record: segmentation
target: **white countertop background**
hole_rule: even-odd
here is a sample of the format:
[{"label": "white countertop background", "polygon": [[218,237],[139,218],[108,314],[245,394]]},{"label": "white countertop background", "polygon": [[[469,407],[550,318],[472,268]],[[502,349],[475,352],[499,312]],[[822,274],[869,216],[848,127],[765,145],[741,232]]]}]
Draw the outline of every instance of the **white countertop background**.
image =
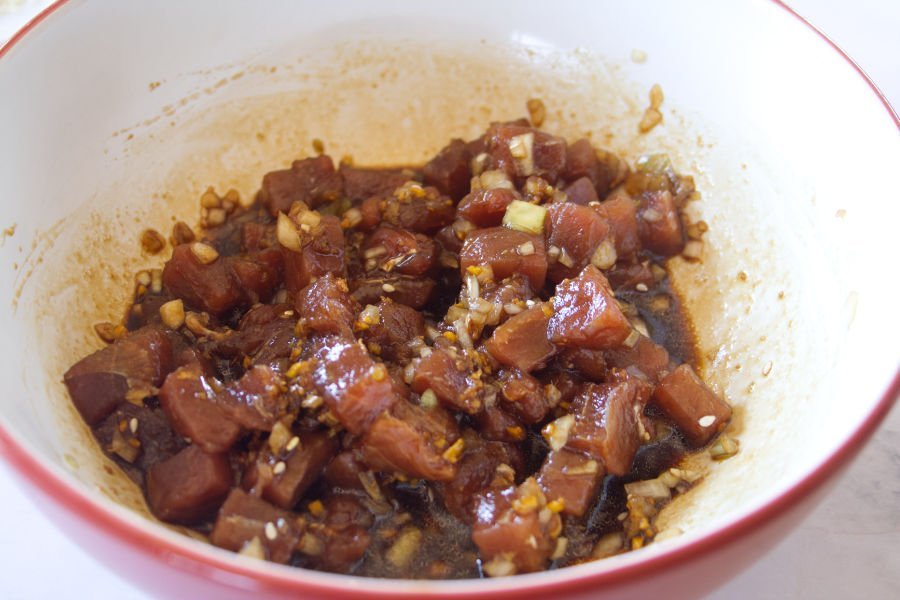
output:
[{"label": "white countertop background", "polygon": [[[818,600],[859,599],[874,600],[900,598],[900,409],[895,408],[872,440],[826,500],[788,538],[756,564],[709,597],[715,600],[753,600],[813,598]],[[0,530],[4,535],[0,548],[0,598],[11,600],[42,598],[114,598],[118,600],[146,600],[148,595],[121,579],[59,532],[24,495],[6,465],[0,462]],[[852,56],[875,81],[894,106],[900,108],[900,0],[791,0],[787,1]],[[0,44],[49,2],[45,0],[0,0]]]}]

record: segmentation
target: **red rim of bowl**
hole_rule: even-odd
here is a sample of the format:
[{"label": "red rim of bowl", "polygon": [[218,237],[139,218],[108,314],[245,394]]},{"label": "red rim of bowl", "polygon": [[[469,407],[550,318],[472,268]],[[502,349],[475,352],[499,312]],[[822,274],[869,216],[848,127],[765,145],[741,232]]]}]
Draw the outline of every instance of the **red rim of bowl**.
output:
[{"label": "red rim of bowl", "polygon": [[[198,572],[212,568],[255,579],[273,589],[319,592],[351,591],[371,596],[396,597],[408,594],[422,596],[422,590],[362,590],[357,586],[325,583],[300,579],[287,573],[274,573],[247,567],[199,552],[190,547],[174,543],[162,536],[143,530],[117,514],[107,511],[95,502],[89,494],[66,481],[29,453],[0,422],[0,452],[20,475],[63,506],[87,521],[126,542],[136,550],[151,557],[179,556],[191,562],[180,561],[183,569]],[[528,591],[566,591],[590,585],[623,583],[645,574],[652,569],[657,573],[712,552],[782,513],[818,488],[857,454],[888,413],[900,394],[900,368],[873,410],[847,440],[814,470],[779,496],[735,521],[685,545],[632,564],[628,564],[595,574],[583,574],[558,582],[528,581]],[[780,0],[771,1],[812,30],[848,62],[866,82],[887,110],[899,130],[900,118],[878,87],[856,62],[825,34]],[[58,0],[36,16],[12,37],[0,50],[0,59],[27,34],[70,0]],[[511,579],[507,588],[471,590],[479,597],[492,597],[517,592],[516,578]]]}]

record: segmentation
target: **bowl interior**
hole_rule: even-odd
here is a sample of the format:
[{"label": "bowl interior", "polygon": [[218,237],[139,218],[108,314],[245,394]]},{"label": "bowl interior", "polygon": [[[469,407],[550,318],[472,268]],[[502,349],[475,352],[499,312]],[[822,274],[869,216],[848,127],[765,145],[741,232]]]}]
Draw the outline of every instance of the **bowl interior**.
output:
[{"label": "bowl interior", "polygon": [[[0,398],[0,416],[10,432],[65,479],[140,526],[170,536],[148,516],[139,493],[105,461],[67,399],[60,376],[71,363],[99,345],[91,324],[121,316],[137,269],[160,266],[162,258],[140,254],[138,235],[148,226],[167,233],[176,218],[196,222],[199,195],[210,185],[252,198],[263,173],[312,153],[312,138],[323,139],[331,156],[352,155],[358,164],[420,163],[453,137],[473,137],[491,121],[523,116],[527,98],[542,97],[549,110],[545,127],[573,140],[584,135],[632,160],[642,153],[666,151],[680,171],[694,174],[703,198],[690,209],[710,225],[702,263],[672,262],[673,277],[694,319],[706,378],[737,407],[732,431],[741,442],[741,454],[721,464],[702,464],[707,479],[664,511],[663,527],[682,534],[648,549],[578,569],[599,571],[675,548],[760,506],[813,470],[860,425],[895,375],[899,328],[890,267],[890,225],[900,217],[898,204],[884,197],[889,175],[900,161],[896,127],[859,75],[817,36],[774,4],[725,5],[696,1],[690,20],[662,0],[640,3],[562,3],[563,21],[542,19],[543,3],[522,1],[514,12],[495,3],[462,2],[448,7],[411,2],[315,4],[271,1],[251,12],[240,2],[167,3],[164,8],[69,1],[0,59],[0,81],[9,93],[0,120],[0,177],[6,197],[3,226],[16,226],[0,247],[0,279],[5,296],[1,372],[9,392]],[[653,82],[665,90],[664,124],[645,136],[636,131]]]}]

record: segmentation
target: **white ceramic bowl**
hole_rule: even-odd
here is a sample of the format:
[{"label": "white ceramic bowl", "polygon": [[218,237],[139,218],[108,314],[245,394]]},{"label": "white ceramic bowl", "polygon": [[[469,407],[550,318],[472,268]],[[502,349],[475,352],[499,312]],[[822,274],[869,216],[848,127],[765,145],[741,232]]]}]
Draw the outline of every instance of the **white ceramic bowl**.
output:
[{"label": "white ceramic bowl", "polygon": [[[143,3],[73,0],[53,6],[0,53],[0,178],[3,226],[16,227],[0,247],[3,394],[0,398],[0,449],[32,485],[62,528],[151,590],[182,597],[204,593],[229,598],[248,590],[272,595],[419,596],[428,593],[483,597],[531,594],[680,597],[712,589],[762,553],[803,516],[878,424],[897,394],[900,320],[896,306],[894,225],[900,218],[893,176],[900,159],[897,119],[861,74],[824,39],[776,2],[575,2],[457,3],[379,2],[207,1]],[[252,195],[264,172],[310,152],[313,137],[325,139],[332,155],[353,154],[358,163],[419,163],[453,136],[473,136],[491,120],[518,117],[528,97],[541,96],[550,109],[546,127],[573,136],[589,131],[596,142],[633,158],[641,152],[667,150],[680,170],[695,174],[703,198],[691,208],[711,225],[701,265],[674,264],[675,279],[695,319],[707,379],[737,407],[734,428],[743,448],[737,457],[711,467],[704,482],[665,511],[661,525],[679,534],[640,551],[573,568],[506,579],[458,582],[366,580],[257,563],[184,536],[149,519],[138,492],[104,460],[66,398],[60,375],[70,363],[98,345],[90,325],[122,314],[132,272],[160,261],[140,254],[137,235],[147,225],[168,231],[174,216],[195,220],[198,195],[210,184]],[[653,82],[665,90],[664,125],[640,137],[635,128]]]}]

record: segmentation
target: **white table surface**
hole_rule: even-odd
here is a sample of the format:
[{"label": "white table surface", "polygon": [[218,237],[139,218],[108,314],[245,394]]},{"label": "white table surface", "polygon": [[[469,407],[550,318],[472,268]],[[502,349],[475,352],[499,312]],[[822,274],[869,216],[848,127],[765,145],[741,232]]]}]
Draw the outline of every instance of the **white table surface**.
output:
[{"label": "white table surface", "polygon": [[[836,488],[805,522],[768,555],[710,597],[719,600],[815,598],[821,600],[861,598],[872,600],[900,598],[900,408],[896,408]],[[143,600],[149,596],[115,575],[59,532],[23,494],[5,464],[0,463],[0,528],[4,539],[0,546],[0,599],[62,598],[81,597],[108,598],[119,600]],[[869,73],[895,107],[900,107],[900,3],[896,0],[794,0],[788,2],[839,44]],[[0,0],[0,42],[10,36],[33,14],[49,2],[45,0]],[[878,492],[866,495],[867,503],[862,503],[857,492],[859,488]],[[45,567],[48,560],[53,564],[51,572]]]}]

